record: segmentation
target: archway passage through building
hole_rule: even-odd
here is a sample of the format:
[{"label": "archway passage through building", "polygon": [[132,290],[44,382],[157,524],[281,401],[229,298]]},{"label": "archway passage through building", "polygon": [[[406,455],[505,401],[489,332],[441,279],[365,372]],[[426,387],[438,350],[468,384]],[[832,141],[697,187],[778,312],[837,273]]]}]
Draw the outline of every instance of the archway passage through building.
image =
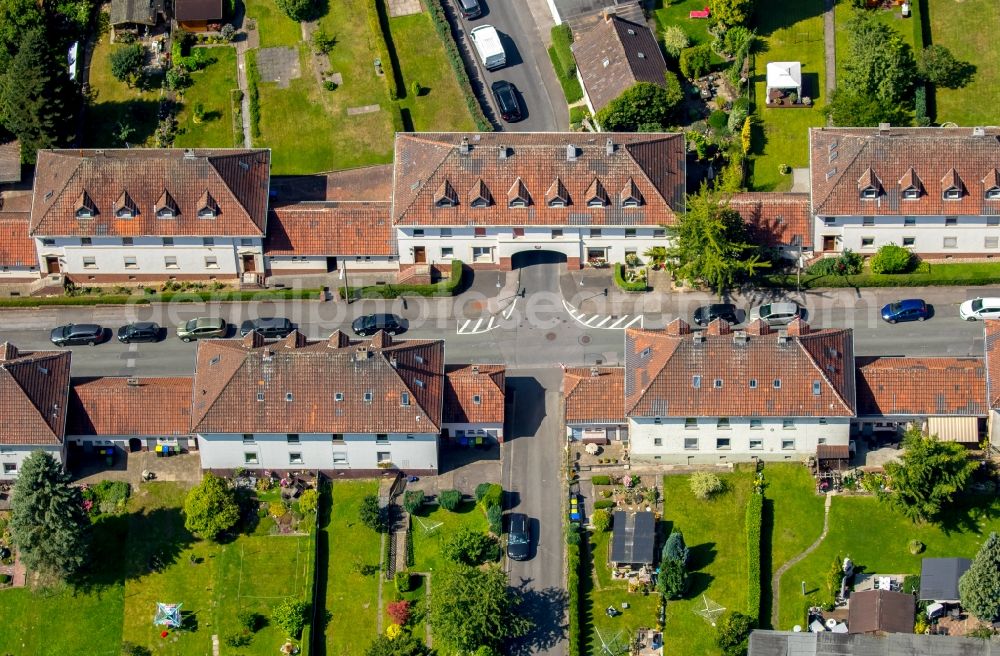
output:
[{"label": "archway passage through building", "polygon": [[516,269],[539,265],[567,264],[567,256],[561,252],[546,250],[527,250],[513,254],[511,258],[511,268]]}]

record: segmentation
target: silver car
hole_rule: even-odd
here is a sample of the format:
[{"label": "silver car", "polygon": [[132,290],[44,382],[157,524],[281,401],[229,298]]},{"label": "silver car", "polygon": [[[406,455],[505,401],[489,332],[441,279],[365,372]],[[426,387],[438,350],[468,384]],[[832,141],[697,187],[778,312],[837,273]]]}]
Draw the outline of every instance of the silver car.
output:
[{"label": "silver car", "polygon": [[791,323],[794,319],[802,314],[802,309],[796,302],[776,302],[765,304],[751,309],[749,317],[749,321],[760,319],[770,326],[782,326]]}]

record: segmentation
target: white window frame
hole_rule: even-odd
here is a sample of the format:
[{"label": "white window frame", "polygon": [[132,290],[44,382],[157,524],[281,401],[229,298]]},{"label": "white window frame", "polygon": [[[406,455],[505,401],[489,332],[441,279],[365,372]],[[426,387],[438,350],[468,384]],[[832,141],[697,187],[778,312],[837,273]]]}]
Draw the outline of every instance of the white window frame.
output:
[{"label": "white window frame", "polygon": [[178,269],[180,268],[178,264],[176,256],[164,256],[164,267],[167,269]]},{"label": "white window frame", "polygon": [[137,269],[139,268],[136,256],[132,255],[123,256],[123,263],[125,269]]},{"label": "white window frame", "polygon": [[205,256],[204,260],[206,269],[219,269],[218,258],[217,256]]},{"label": "white window frame", "polygon": [[255,465],[259,464],[259,454],[256,452],[250,452],[244,451],[244,464],[251,465]]},{"label": "white window frame", "polygon": [[957,236],[944,236],[942,242],[942,248],[949,249],[953,249],[958,247]]},{"label": "white window frame", "polygon": [[84,269],[98,269],[97,261],[96,260],[96,256],[82,256],[82,265]]}]

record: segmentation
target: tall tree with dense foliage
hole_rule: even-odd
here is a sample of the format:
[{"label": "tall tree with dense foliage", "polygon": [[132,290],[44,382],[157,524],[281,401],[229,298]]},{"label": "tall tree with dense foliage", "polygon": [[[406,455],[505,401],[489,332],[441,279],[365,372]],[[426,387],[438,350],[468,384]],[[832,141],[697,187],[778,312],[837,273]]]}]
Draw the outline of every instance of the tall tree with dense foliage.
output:
[{"label": "tall tree with dense foliage", "polygon": [[678,278],[692,284],[706,284],[719,293],[745,277],[750,277],[760,269],[767,267],[769,263],[761,260],[759,247],[750,241],[746,223],[737,211],[733,209],[718,195],[703,185],[699,192],[688,197],[686,212],[680,216],[677,224],[669,229],[673,238],[667,250],[667,268]]},{"label": "tall tree with dense foliage", "polygon": [[277,5],[288,17],[297,22],[306,21],[310,21],[318,18],[319,10],[318,3],[314,0],[276,0]]},{"label": "tall tree with dense foliage", "polygon": [[689,556],[689,550],[685,542],[682,531],[675,529],[670,534],[663,548],[661,556],[663,560],[670,560],[677,561],[687,566]]},{"label": "tall tree with dense foliage", "polygon": [[239,510],[234,490],[225,479],[216,476],[209,472],[204,477],[200,484],[189,491],[184,504],[185,526],[191,532],[201,537],[215,540],[221,534],[232,529],[239,520]]},{"label": "tall tree with dense foliage", "polygon": [[444,653],[470,653],[483,646],[499,650],[507,641],[525,635],[533,625],[531,620],[522,613],[521,606],[523,602],[521,595],[509,586],[507,574],[498,566],[489,566],[483,569],[459,565],[434,572],[430,618],[436,648],[439,644],[445,647]]},{"label": "tall tree with dense foliage", "polygon": [[47,452],[36,451],[24,459],[14,486],[11,508],[10,530],[21,559],[28,569],[64,578],[77,572],[86,563],[90,523],[83,506],[82,495],[79,488],[70,485],[68,476],[63,472],[62,465]]},{"label": "tall tree with dense foliage", "polygon": [[683,91],[674,74],[668,71],[666,75],[666,88],[649,82],[640,82],[627,89],[598,112],[596,118],[604,131],[636,132],[643,126],[655,126],[659,129],[665,128],[669,123],[674,109],[683,98]]},{"label": "tall tree with dense foliage", "polygon": [[909,120],[903,108],[897,104],[880,99],[874,96],[868,96],[845,87],[835,89],[831,94],[828,103],[822,110],[834,126],[843,127],[875,127],[884,122],[894,125],[903,125]]},{"label": "tall tree with dense foliage", "polygon": [[981,547],[969,570],[964,573],[959,581],[959,591],[962,607],[971,612],[982,621],[991,622],[1000,615],[1000,539],[996,532],[991,532],[988,538]]},{"label": "tall tree with dense foliage", "polygon": [[884,468],[891,491],[886,498],[904,515],[914,521],[935,520],[953,499],[954,495],[964,489],[979,463],[969,458],[965,447],[956,442],[940,441],[935,436],[925,437],[919,428],[910,428],[903,438],[904,451],[899,462],[887,463]]},{"label": "tall tree with dense foliage", "polygon": [[975,66],[967,62],[957,60],[947,48],[941,45],[935,44],[925,47],[917,56],[918,67],[923,78],[928,81],[938,86],[946,88],[960,88],[968,84],[976,70]]},{"label": "tall tree with dense foliage", "polygon": [[711,61],[711,48],[708,43],[687,48],[684,48],[681,52],[679,60],[679,66],[682,73],[685,77],[693,80],[706,74],[710,71]]},{"label": "tall tree with dense foliage", "polygon": [[716,643],[722,650],[723,656],[744,656],[747,652],[749,636],[753,628],[753,618],[738,612],[729,612],[723,616],[717,627]]},{"label": "tall tree with dense foliage", "polygon": [[711,17],[724,26],[728,28],[739,25],[744,25],[749,19],[753,11],[753,0],[711,0],[708,4],[711,11]]},{"label": "tall tree with dense foliage", "polygon": [[118,80],[125,83],[130,87],[135,85],[142,73],[145,57],[145,47],[139,43],[132,43],[113,50],[109,55],[110,68],[113,76]]},{"label": "tall tree with dense foliage", "polygon": [[53,52],[45,31],[39,28],[28,31],[23,35],[18,49],[6,70],[0,68],[0,124],[21,141],[22,161],[33,163],[38,149],[66,146],[73,127],[73,105],[74,92],[63,62]]},{"label": "tall tree with dense foliage", "polygon": [[848,24],[849,44],[842,85],[863,97],[877,98],[883,105],[909,104],[912,100],[913,85],[917,77],[917,68],[913,53],[898,31],[881,21],[875,12],[855,12]]}]

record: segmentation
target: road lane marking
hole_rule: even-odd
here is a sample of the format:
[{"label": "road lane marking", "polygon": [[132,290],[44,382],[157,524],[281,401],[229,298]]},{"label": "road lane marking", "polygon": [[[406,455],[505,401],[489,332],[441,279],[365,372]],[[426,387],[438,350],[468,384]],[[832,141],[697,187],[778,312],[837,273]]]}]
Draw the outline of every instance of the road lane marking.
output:
[{"label": "road lane marking", "polygon": [[462,325],[459,329],[458,331],[459,333],[463,333],[471,322],[471,319],[467,319]]},{"label": "road lane marking", "polygon": [[599,323],[595,326],[595,327],[599,328],[612,319],[612,317],[611,316],[607,316]]},{"label": "road lane marking", "polygon": [[610,315],[596,314],[592,315],[582,312],[563,299],[563,305],[569,315],[580,324],[588,328],[610,330],[622,330],[638,323],[641,328],[643,325],[643,315],[636,315],[630,321],[626,322],[632,315],[625,315],[620,318],[616,319],[616,315]]},{"label": "road lane marking", "polygon": [[610,329],[619,328],[620,324],[626,320],[631,315],[624,315],[624,316],[617,320],[615,323],[608,327]]},{"label": "road lane marking", "polygon": [[491,316],[487,325],[485,329],[487,331],[491,330],[494,325],[495,320],[495,316]]},{"label": "road lane marking", "polygon": [[637,322],[639,322],[639,327],[642,328],[643,326],[643,316],[639,315],[630,322],[621,328],[627,328],[633,326]]}]

